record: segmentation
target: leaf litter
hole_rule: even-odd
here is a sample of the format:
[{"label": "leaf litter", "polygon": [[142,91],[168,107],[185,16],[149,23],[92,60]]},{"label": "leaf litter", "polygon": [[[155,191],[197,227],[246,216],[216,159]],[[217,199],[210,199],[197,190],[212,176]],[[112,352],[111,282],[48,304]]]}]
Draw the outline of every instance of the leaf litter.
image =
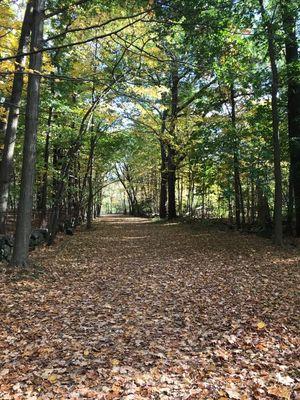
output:
[{"label": "leaf litter", "polygon": [[233,232],[228,233],[205,227],[195,230],[186,225],[175,223],[160,224],[144,219],[113,217],[102,217],[91,232],[82,230],[71,238],[61,239],[51,248],[41,248],[32,254],[33,262],[43,266],[43,274],[18,280],[10,279],[5,273],[1,274],[0,333],[0,399],[42,400],[47,399],[190,399],[222,400],[227,399],[300,399],[299,368],[299,302],[299,252],[295,249],[276,249],[268,240]]}]

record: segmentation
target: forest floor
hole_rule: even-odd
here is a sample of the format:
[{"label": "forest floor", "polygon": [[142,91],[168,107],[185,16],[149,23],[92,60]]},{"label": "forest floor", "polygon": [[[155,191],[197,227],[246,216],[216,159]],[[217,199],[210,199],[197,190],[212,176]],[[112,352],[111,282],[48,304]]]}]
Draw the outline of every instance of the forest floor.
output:
[{"label": "forest floor", "polygon": [[239,233],[175,223],[159,223],[143,219],[119,217],[104,217],[97,221],[91,231],[80,230],[72,237],[59,238],[53,248],[41,247],[31,254],[36,273],[19,277],[2,272],[0,276],[0,399],[128,399],[207,399],[300,399],[299,360],[296,353],[299,346],[299,309],[297,305],[300,254],[298,249],[275,249],[269,240]]}]

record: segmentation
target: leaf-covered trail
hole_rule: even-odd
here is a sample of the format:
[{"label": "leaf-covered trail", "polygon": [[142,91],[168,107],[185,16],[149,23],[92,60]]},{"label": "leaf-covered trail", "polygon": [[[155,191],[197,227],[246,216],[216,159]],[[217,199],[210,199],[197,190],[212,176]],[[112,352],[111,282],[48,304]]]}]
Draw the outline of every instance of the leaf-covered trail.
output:
[{"label": "leaf-covered trail", "polygon": [[49,248],[39,249],[32,254],[35,262],[44,265],[44,273],[37,278],[13,281],[1,273],[0,380],[0,399],[228,399],[299,399],[297,378],[299,337],[297,327],[297,290],[299,286],[299,253],[295,250],[275,250],[269,241],[228,231],[224,232],[206,228],[196,229],[178,224],[160,224],[145,219],[106,217],[99,220],[92,231],[81,231]]}]

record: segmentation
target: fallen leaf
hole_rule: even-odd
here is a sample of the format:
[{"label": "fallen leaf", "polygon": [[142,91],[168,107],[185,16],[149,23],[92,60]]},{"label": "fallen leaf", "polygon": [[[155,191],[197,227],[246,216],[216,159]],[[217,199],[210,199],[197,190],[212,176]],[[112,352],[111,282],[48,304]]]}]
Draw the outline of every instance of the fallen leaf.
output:
[{"label": "fallen leaf", "polygon": [[229,398],[239,400],[241,398],[241,394],[238,392],[236,387],[229,387],[231,388],[226,388],[225,390],[229,397]]},{"label": "fallen leaf", "polygon": [[266,328],[266,324],[262,321],[261,321],[257,323],[257,329],[261,330]]},{"label": "fallen leaf", "polygon": [[49,375],[47,379],[48,379],[49,382],[53,384],[57,382],[58,376],[54,374],[50,374],[52,375]]},{"label": "fallen leaf", "polygon": [[0,377],[2,377],[8,374],[9,374],[10,370],[6,368],[0,371]]},{"label": "fallen leaf", "polygon": [[284,386],[281,386],[275,385],[268,388],[268,394],[270,394],[277,397],[278,398],[287,399],[285,400],[290,400],[291,396],[291,390],[288,388]]},{"label": "fallen leaf", "polygon": [[294,384],[294,379],[292,379],[292,378],[288,376],[284,376],[279,373],[277,373],[276,376],[277,381],[282,384],[285,385],[289,386],[293,384]]}]

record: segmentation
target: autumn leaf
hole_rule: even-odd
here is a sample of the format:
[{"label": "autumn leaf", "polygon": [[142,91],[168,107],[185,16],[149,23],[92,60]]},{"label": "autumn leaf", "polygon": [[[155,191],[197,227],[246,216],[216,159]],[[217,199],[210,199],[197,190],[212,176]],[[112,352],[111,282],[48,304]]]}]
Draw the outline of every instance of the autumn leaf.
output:
[{"label": "autumn leaf", "polygon": [[291,396],[291,390],[288,388],[284,386],[281,386],[275,385],[268,388],[268,394],[270,394],[277,397],[278,398],[289,400],[290,400]]},{"label": "autumn leaf", "polygon": [[227,388],[225,390],[228,395],[230,399],[234,399],[239,400],[241,398],[241,394],[240,394],[235,386],[231,386],[233,387]]},{"label": "autumn leaf", "polygon": [[277,373],[276,376],[277,381],[282,384],[285,385],[289,386],[290,385],[294,384],[294,379],[292,379],[292,378],[288,376],[284,376],[279,373]]},{"label": "autumn leaf", "polygon": [[6,368],[5,368],[1,370],[0,371],[0,377],[2,377],[8,374],[9,374],[10,370]]},{"label": "autumn leaf", "polygon": [[257,324],[257,329],[260,330],[265,329],[266,328],[266,324],[262,321],[259,321]]},{"label": "autumn leaf", "polygon": [[[285,288],[295,286],[295,271],[289,267],[274,272],[274,279],[268,278],[268,287],[263,291],[249,286],[254,279],[260,282],[268,267],[271,255],[265,257],[265,247],[254,237],[249,238],[262,264],[258,270],[257,263],[248,264],[249,245],[247,241],[243,248],[222,232],[204,230],[205,235],[192,235],[189,227],[178,224],[155,224],[151,220],[106,216],[97,221],[92,231],[80,230],[74,235],[40,251],[32,253],[33,260],[43,264],[46,273],[41,278],[18,283],[3,281],[0,306],[0,338],[2,374],[0,369],[0,390],[9,398],[17,395],[22,399],[30,392],[33,397],[57,398],[82,397],[96,399],[99,393],[107,399],[149,399],[162,398],[170,400],[180,398],[231,400],[269,399],[291,400],[296,372],[296,339],[294,325],[297,310],[291,306],[296,292]],[[264,332],[255,327],[260,320],[252,315],[263,315],[267,306],[271,316]],[[290,294],[282,306],[280,297],[269,300],[275,288],[280,292]],[[226,250],[231,246],[242,256],[238,265]],[[241,303],[232,296],[233,285],[240,288]],[[166,236],[175,245],[172,249],[164,246]],[[224,250],[219,260],[220,245]],[[156,249],[154,253],[149,250],[149,245]],[[12,388],[17,383],[18,394]]]},{"label": "autumn leaf", "polygon": [[214,353],[215,353],[216,356],[221,358],[225,360],[228,360],[231,356],[231,354],[227,351],[223,349],[219,348],[221,349],[216,349]]},{"label": "autumn leaf", "polygon": [[53,384],[57,382],[58,376],[54,374],[50,374],[52,375],[49,375],[47,379],[48,379],[49,382]]}]

